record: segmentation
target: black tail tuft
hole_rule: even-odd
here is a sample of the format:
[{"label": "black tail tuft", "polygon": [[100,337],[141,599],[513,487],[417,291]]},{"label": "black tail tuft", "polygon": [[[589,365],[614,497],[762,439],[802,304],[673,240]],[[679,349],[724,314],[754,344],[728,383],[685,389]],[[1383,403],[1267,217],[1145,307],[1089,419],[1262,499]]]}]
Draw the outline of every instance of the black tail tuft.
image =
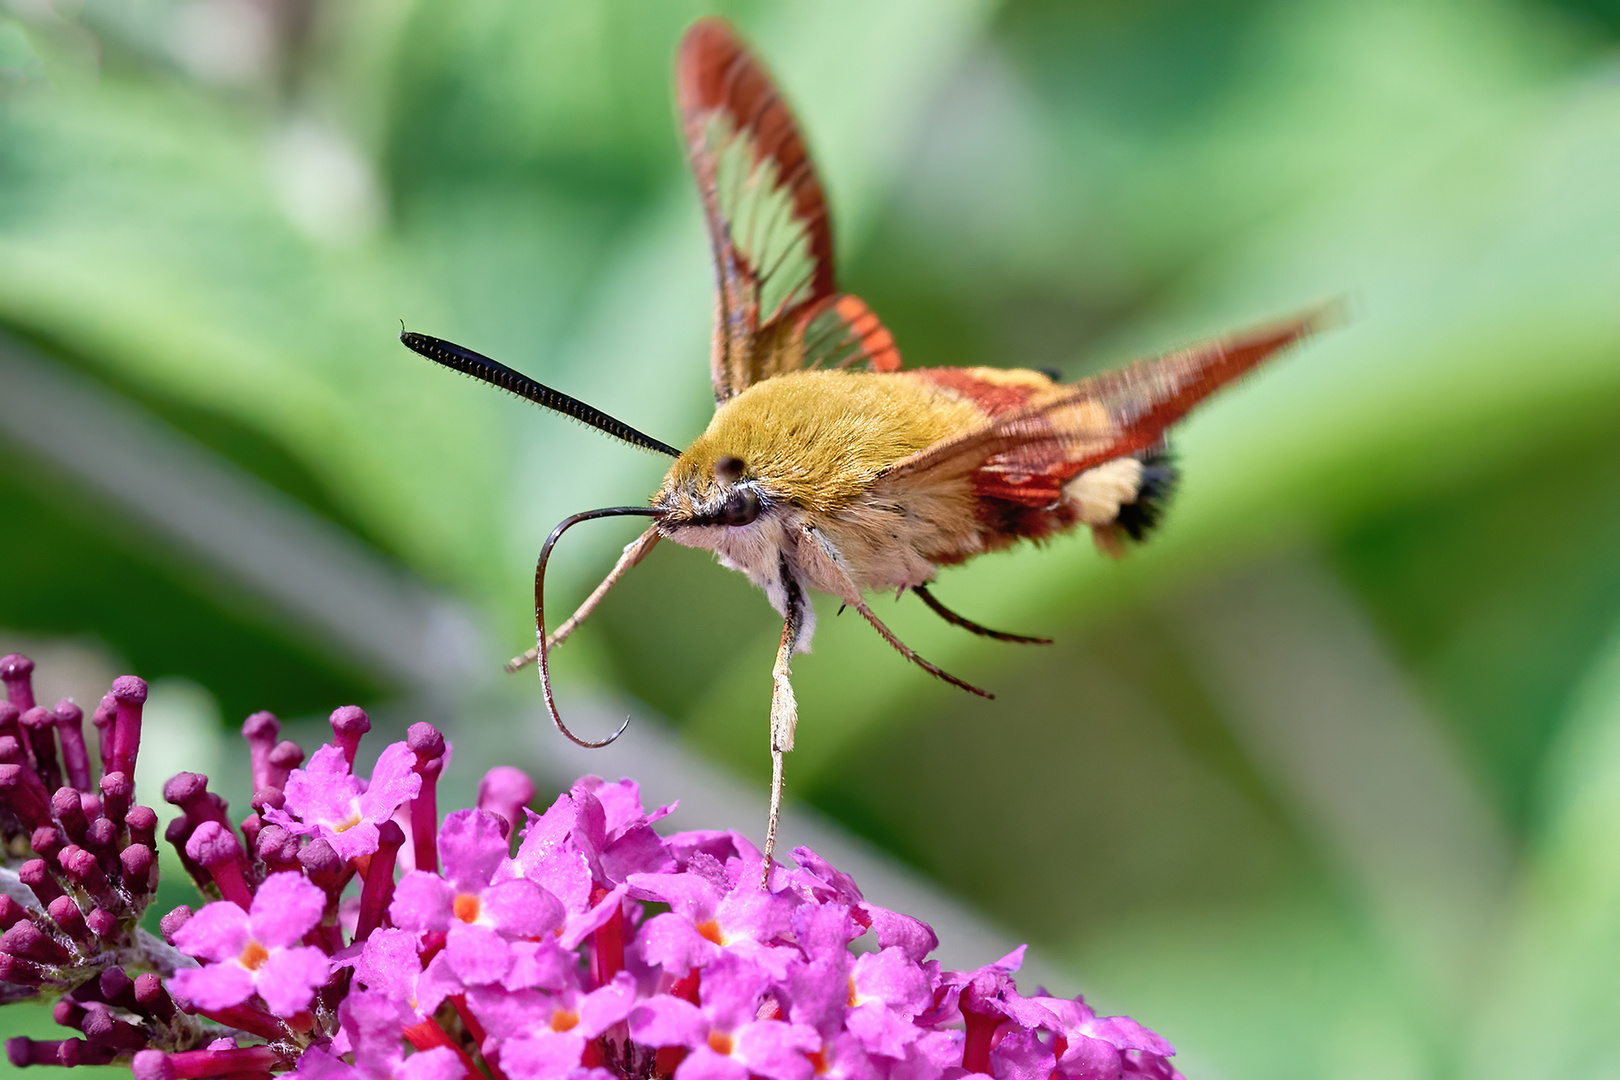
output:
[{"label": "black tail tuft", "polygon": [[1159,524],[1169,501],[1174,494],[1179,481],[1179,472],[1167,447],[1162,444],[1139,455],[1144,467],[1137,497],[1134,502],[1121,505],[1115,524],[1116,530],[1135,542],[1142,543]]}]

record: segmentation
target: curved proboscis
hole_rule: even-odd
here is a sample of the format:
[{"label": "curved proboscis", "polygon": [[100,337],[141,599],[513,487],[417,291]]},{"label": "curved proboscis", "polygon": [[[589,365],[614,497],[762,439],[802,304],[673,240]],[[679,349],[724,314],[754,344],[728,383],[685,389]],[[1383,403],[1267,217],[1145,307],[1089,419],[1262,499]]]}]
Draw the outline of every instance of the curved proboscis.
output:
[{"label": "curved proboscis", "polygon": [[628,726],[630,717],[611,735],[599,741],[585,740],[575,735],[562,720],[556,706],[549,676],[548,650],[545,646],[547,636],[544,612],[544,575],[552,549],[563,533],[578,523],[601,518],[621,516],[659,517],[660,511],[645,507],[613,507],[580,512],[566,518],[555,527],[543,545],[537,560],[535,576],[535,611],[538,671],[546,707],[557,729],[572,742],[584,748],[602,748],[614,742]]}]

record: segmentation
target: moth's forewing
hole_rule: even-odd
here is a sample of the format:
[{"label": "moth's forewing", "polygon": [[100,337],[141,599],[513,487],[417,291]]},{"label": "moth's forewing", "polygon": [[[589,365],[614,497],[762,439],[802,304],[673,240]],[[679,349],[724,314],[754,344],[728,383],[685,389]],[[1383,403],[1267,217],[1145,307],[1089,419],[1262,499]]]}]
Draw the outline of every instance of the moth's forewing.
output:
[{"label": "moth's forewing", "polygon": [[689,160],[697,181],[716,263],[718,289],[712,363],[716,399],[723,402],[759,380],[797,368],[780,348],[758,348],[761,325],[775,323],[779,340],[805,309],[836,292],[831,231],[825,197],[798,126],[767,72],[723,21],[708,18],[695,24],[684,37],[677,56],[676,89]]}]

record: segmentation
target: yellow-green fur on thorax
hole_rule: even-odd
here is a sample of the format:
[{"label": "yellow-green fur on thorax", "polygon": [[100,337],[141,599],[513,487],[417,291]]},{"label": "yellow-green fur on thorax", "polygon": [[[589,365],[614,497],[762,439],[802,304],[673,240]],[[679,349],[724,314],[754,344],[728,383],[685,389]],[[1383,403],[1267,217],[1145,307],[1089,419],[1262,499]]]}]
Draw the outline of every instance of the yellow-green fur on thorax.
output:
[{"label": "yellow-green fur on thorax", "polygon": [[979,424],[984,417],[976,407],[923,380],[906,374],[811,370],[763,380],[719,407],[708,427],[677,460],[664,482],[662,494],[678,488],[694,494],[706,493],[714,483],[714,463],[727,456],[745,462],[744,478],[757,480],[781,500],[827,514],[851,503],[889,464]]}]

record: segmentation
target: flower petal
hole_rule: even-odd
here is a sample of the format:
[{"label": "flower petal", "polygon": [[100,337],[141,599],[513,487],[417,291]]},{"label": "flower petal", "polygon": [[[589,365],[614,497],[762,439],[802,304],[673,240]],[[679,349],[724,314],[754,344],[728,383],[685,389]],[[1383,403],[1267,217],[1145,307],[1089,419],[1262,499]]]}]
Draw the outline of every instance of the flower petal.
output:
[{"label": "flower petal", "polygon": [[253,936],[266,946],[293,946],[320,922],[326,906],[327,895],[299,872],[285,871],[269,875],[258,888],[251,905],[250,920]]},{"label": "flower petal", "polygon": [[661,993],[642,1002],[629,1015],[629,1029],[633,1041],[655,1048],[675,1046],[696,1047],[706,1043],[709,1025],[700,1008],[687,1001]]},{"label": "flower petal", "polygon": [[439,829],[438,850],[444,865],[444,876],[460,892],[476,892],[488,885],[500,864],[507,858],[509,850],[503,820],[490,812],[474,809],[464,809],[449,814]]},{"label": "flower petal", "polygon": [[254,985],[270,1010],[278,1016],[289,1017],[307,1008],[317,987],[324,985],[330,976],[330,959],[321,949],[307,946],[273,949],[268,959],[254,974]]},{"label": "flower petal", "polygon": [[212,964],[196,969],[180,969],[167,982],[168,989],[177,996],[204,1010],[220,1009],[239,1004],[252,995],[254,989],[252,977],[248,971],[234,962]]},{"label": "flower petal", "polygon": [[502,1044],[499,1059],[501,1070],[510,1080],[561,1080],[580,1067],[587,1036],[576,1030],[559,1032],[543,1029],[533,1034],[511,1039]]},{"label": "flower petal", "polygon": [[181,951],[198,958],[213,961],[230,961],[238,958],[252,939],[252,931],[248,913],[230,901],[219,901],[205,905],[188,919],[175,935],[174,944]]},{"label": "flower petal", "polygon": [[395,926],[415,931],[444,931],[448,929],[452,918],[455,889],[438,875],[421,870],[412,870],[404,875],[396,885],[389,909],[389,917]]}]

